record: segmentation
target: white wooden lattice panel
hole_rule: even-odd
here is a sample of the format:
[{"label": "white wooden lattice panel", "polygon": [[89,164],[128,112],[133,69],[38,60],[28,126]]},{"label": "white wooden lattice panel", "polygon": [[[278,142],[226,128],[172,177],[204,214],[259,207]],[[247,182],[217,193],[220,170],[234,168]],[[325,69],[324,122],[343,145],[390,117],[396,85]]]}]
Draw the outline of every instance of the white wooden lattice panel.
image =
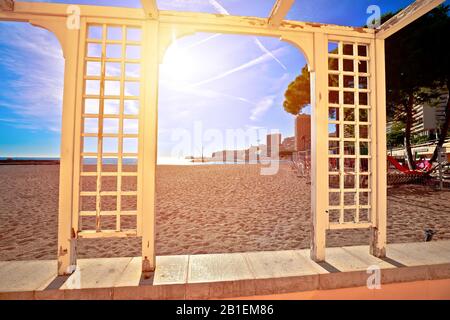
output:
[{"label": "white wooden lattice panel", "polygon": [[328,206],[329,220],[329,229],[368,228],[372,226],[373,176],[373,121],[371,77],[371,42],[351,42],[338,39],[330,39],[328,43],[328,115],[328,171],[329,202]]},{"label": "white wooden lattice panel", "polygon": [[138,192],[139,185],[138,158],[140,143],[140,132],[141,82],[142,27],[138,25],[130,25],[122,23],[108,23],[87,23],[83,33],[84,49],[83,80],[83,95],[81,120],[80,163],[78,217],[77,221],[79,237],[90,237],[137,236],[139,227]]}]

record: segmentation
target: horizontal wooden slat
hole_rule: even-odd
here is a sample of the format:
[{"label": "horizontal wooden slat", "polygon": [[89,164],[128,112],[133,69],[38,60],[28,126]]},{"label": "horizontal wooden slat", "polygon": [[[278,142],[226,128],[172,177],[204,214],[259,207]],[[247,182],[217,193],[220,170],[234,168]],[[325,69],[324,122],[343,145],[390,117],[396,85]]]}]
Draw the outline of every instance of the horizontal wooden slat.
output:
[{"label": "horizontal wooden slat", "polygon": [[328,229],[330,230],[334,230],[353,229],[367,229],[372,227],[374,225],[371,223],[353,223],[349,222],[351,223],[341,223],[343,224],[337,223],[330,223]]},{"label": "horizontal wooden slat", "polygon": [[[119,176],[126,177],[135,177],[137,176],[137,172],[123,172],[123,170],[120,174],[117,172],[101,172],[101,176],[104,177],[115,177]],[[81,172],[81,174],[80,175],[84,177],[95,177],[97,176],[97,172]]]},{"label": "horizontal wooden slat", "polygon": [[[100,39],[87,39],[86,41],[87,43],[91,43],[102,44],[104,40]],[[118,44],[122,45],[122,40],[110,40],[106,39],[105,42],[107,44]],[[139,41],[130,41],[128,40],[124,43],[127,45],[133,45],[135,46],[143,44]],[[92,25],[93,24],[89,25],[92,26]]]},{"label": "horizontal wooden slat", "polygon": [[99,153],[94,152],[96,153],[92,152],[85,152],[81,153],[81,155],[82,157],[97,158],[98,154]]},{"label": "horizontal wooden slat", "polygon": [[[114,100],[120,100],[122,96],[118,95],[107,95],[103,96],[97,95],[87,94],[82,96],[85,99],[95,99]],[[128,100],[139,101],[141,97],[137,96],[126,96],[125,95],[124,100]]]},{"label": "horizontal wooden slat", "polygon": [[[98,153],[90,152],[85,152],[80,154],[83,157],[89,157],[96,158],[100,155]],[[104,158],[118,158],[120,154],[116,153],[103,153],[102,156]],[[134,153],[124,153],[123,152],[122,157],[137,158],[138,156],[138,154]]]},{"label": "horizontal wooden slat", "polygon": [[328,206],[329,210],[333,210],[348,209],[358,209],[356,208],[363,209],[371,209],[371,206],[369,205],[343,205],[341,206]]},{"label": "horizontal wooden slat", "polygon": [[[120,119],[120,115],[110,115],[106,114],[101,117],[104,119]],[[133,119],[138,120],[140,116],[136,115],[123,115],[122,118],[125,119]],[[88,118],[92,119],[95,118],[99,118],[99,115],[97,114],[83,114],[83,118]]]},{"label": "horizontal wooden slat", "polygon": [[[98,194],[101,196],[116,196],[120,194],[120,195],[125,196],[135,196],[137,195],[137,191],[120,191],[122,192],[114,191],[102,191]],[[96,191],[82,191],[81,193],[80,191],[80,196],[85,197],[94,196],[98,195]]]},{"label": "horizontal wooden slat", "polygon": [[348,71],[328,70],[329,74],[338,75],[343,74],[341,75],[355,76],[357,75],[361,77],[369,77],[372,75],[369,73],[360,73]]},{"label": "horizontal wooden slat", "polygon": [[[343,189],[342,191],[344,191],[346,193],[363,192],[371,192],[371,189],[363,189],[361,188],[357,189],[353,188],[354,189]],[[331,188],[330,187],[329,192],[337,193],[341,193],[341,189],[336,189]]]},{"label": "horizontal wooden slat", "polygon": [[[329,124],[340,124],[357,125],[357,124],[364,125],[369,125],[372,123],[368,122],[362,123],[363,122],[355,121],[351,121],[333,120],[328,120]],[[329,138],[330,140],[335,139],[341,139],[339,138],[331,137]],[[345,139],[351,139],[349,138],[342,138]]]},{"label": "horizontal wooden slat", "polygon": [[[89,75],[91,76],[85,76],[84,79],[87,80],[94,80],[99,81],[103,79],[107,81],[120,81],[122,80],[121,77],[111,76],[107,76],[103,77],[99,76],[95,76]],[[129,82],[140,82],[141,80],[140,78],[132,77],[128,77],[124,78],[124,81]]]},{"label": "horizontal wooden slat", "polygon": [[[116,215],[125,216],[135,216],[137,215],[137,211],[101,211],[100,214],[100,216],[118,216]],[[96,216],[97,216],[97,212],[95,211],[80,211],[79,216],[83,217]]]},{"label": "horizontal wooden slat", "polygon": [[327,55],[331,58],[342,59],[352,60],[363,61],[370,61],[370,57],[355,56],[347,55],[342,55],[330,53]]},{"label": "horizontal wooden slat", "polygon": [[86,57],[85,60],[87,62],[102,62],[103,60],[106,62],[110,62],[119,63],[123,62],[133,64],[141,64],[141,60],[139,59],[133,59],[115,58],[103,58],[103,59],[99,57]]},{"label": "horizontal wooden slat", "polygon": [[86,231],[80,231],[78,234],[78,238],[90,239],[99,238],[117,238],[136,237],[137,235],[137,231],[135,230],[116,231],[114,230],[102,230],[98,232],[94,230],[90,230]]},{"label": "horizontal wooden slat", "polygon": [[136,153],[124,153],[121,155],[117,154],[119,153],[103,153],[102,156],[104,158],[118,158],[120,156],[123,158],[129,157],[130,158],[137,158],[138,156],[138,154]]},{"label": "horizontal wooden slat", "polygon": [[327,88],[331,91],[337,91],[341,90],[343,92],[354,92],[367,93],[371,93],[371,90],[369,89],[351,88],[347,88],[333,87],[329,87]]},{"label": "horizontal wooden slat", "polygon": [[[101,136],[105,138],[117,138],[121,137],[126,138],[137,138],[139,137],[138,134],[117,134],[107,133],[103,133]],[[83,133],[82,136],[85,137],[95,137],[93,138],[99,137],[99,135],[95,133]]]}]

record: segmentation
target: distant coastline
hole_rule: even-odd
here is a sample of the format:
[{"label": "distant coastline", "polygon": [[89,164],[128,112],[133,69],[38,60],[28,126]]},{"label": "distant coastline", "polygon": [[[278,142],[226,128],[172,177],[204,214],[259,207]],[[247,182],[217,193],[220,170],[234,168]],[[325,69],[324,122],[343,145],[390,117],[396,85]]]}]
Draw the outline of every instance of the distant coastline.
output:
[{"label": "distant coastline", "polygon": [[60,159],[58,158],[44,157],[40,158],[34,157],[0,157],[0,165],[59,165],[60,163]]},{"label": "distant coastline", "polygon": [[[172,165],[185,166],[208,165],[240,165],[247,164],[244,160],[230,161],[219,161],[211,159],[204,159],[203,163],[200,159],[175,159],[163,158],[158,160],[157,165]],[[0,157],[0,165],[60,165],[60,158],[56,157]],[[137,159],[133,158],[125,158],[123,161],[124,164],[133,165],[137,164]],[[113,158],[105,158],[102,163],[113,165],[117,164],[117,159]],[[96,158],[88,158],[83,162],[86,164],[96,164],[97,160]],[[277,160],[278,162],[283,163],[289,163],[285,160]]]}]

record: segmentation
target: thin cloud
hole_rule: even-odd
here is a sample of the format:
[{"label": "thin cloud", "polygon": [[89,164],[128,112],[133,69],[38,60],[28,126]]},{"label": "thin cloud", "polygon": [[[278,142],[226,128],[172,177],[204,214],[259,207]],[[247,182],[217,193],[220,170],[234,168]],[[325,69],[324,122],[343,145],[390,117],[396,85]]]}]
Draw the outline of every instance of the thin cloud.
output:
[{"label": "thin cloud", "polygon": [[255,37],[254,40],[258,47],[265,53],[269,54],[271,58],[277,62],[284,70],[287,70],[286,66],[277,58],[276,58],[274,54],[270,51],[261,43],[259,39]]},{"label": "thin cloud", "polygon": [[1,106],[11,112],[11,118],[15,119],[15,123],[9,121],[9,125],[26,130],[45,130],[53,132],[60,131],[61,121],[64,61],[59,43],[55,37],[49,32],[41,29],[26,25],[9,24],[0,28],[0,53],[2,57],[0,64],[6,71],[14,76],[9,79],[4,79],[3,85],[9,89],[0,91]]},{"label": "thin cloud", "polygon": [[[276,58],[274,54],[264,46],[258,38],[254,37],[253,38],[255,43],[262,52],[265,53],[269,54],[270,57],[275,61],[285,70],[287,70],[286,66],[277,58]],[[220,13],[226,15],[230,15],[230,14],[218,1],[214,0],[209,0],[209,3]]]},{"label": "thin cloud", "polygon": [[[196,87],[184,86],[178,86],[168,81],[161,81],[161,84],[166,86],[170,89],[182,93],[189,94],[205,98],[226,98],[230,100],[236,101],[240,101],[255,107],[256,103],[255,103],[243,97],[231,95],[216,91],[207,89],[200,89]],[[186,99],[182,96],[175,96],[173,95],[163,101],[169,102]]]},{"label": "thin cloud", "polygon": [[251,112],[250,120],[255,121],[259,120],[274,104],[276,97],[275,95],[271,95],[265,97],[258,102],[256,106]]},{"label": "thin cloud", "polygon": [[216,34],[214,34],[208,37],[198,41],[194,43],[183,48],[183,50],[188,50],[198,46],[213,39],[218,37],[222,35],[223,34],[218,33]]},{"label": "thin cloud", "polygon": [[[223,78],[240,71],[247,69],[265,62],[272,58],[270,53],[266,53],[256,58],[237,67],[222,73],[213,77],[196,83],[190,86],[191,87],[195,87],[209,83]],[[287,48],[283,47],[276,50],[274,51],[278,54],[279,54],[283,53],[286,49]]]},{"label": "thin cloud", "polygon": [[230,15],[230,14],[220,3],[215,0],[209,0],[209,3],[220,13],[226,15]]}]

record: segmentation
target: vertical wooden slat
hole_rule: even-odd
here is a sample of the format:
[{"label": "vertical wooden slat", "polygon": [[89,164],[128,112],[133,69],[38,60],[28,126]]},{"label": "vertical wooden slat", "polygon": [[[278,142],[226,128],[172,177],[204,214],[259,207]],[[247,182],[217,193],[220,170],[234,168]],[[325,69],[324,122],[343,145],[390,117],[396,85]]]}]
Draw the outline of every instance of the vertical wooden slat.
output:
[{"label": "vertical wooden slat", "polygon": [[339,57],[338,59],[339,81],[338,85],[339,99],[339,133],[338,131],[339,139],[339,178],[340,200],[339,223],[344,223],[345,192],[344,187],[345,177],[344,146],[344,135],[345,135],[343,122],[344,118],[344,94],[343,89],[344,85],[343,66],[343,42],[339,40],[338,45],[338,53]]},{"label": "vertical wooden slat", "polygon": [[84,102],[83,95],[85,88],[84,76],[86,72],[86,63],[84,58],[86,54],[86,34],[87,32],[86,19],[82,17],[81,22],[79,48],[79,58],[78,65],[79,75],[77,78],[77,96],[75,120],[75,133],[74,137],[75,141],[74,146],[74,166],[73,199],[73,211],[72,222],[75,235],[78,234],[80,219],[79,215],[80,209],[80,176],[83,169],[83,158],[81,155],[83,151],[84,145],[83,137],[81,136],[84,131],[84,120],[83,116],[85,103]]},{"label": "vertical wooden slat", "polygon": [[141,50],[142,54],[140,68],[140,88],[139,107],[138,134],[139,138],[138,143],[139,156],[137,160],[138,167],[137,170],[137,189],[138,193],[137,200],[137,232],[138,236],[142,236],[143,232],[143,222],[142,224],[143,216],[143,200],[144,196],[143,187],[144,164],[143,159],[143,155],[145,143],[145,139],[144,138],[146,134],[144,130],[144,115],[145,97],[147,89],[145,79],[145,65],[144,63],[148,57],[143,55],[147,53],[148,49],[143,45],[145,45],[144,36],[147,37],[148,31],[145,30],[145,26],[141,24],[140,28],[141,32]]},{"label": "vertical wooden slat", "polygon": [[116,231],[121,231],[121,215],[120,215],[122,207],[122,177],[123,155],[123,144],[124,122],[124,101],[125,79],[126,41],[126,34],[127,30],[125,24],[122,28],[122,59],[121,64],[120,91],[119,116],[118,149],[118,153],[117,166],[118,172],[116,180],[117,186],[116,211],[117,209],[116,222]]},{"label": "vertical wooden slat", "polygon": [[100,96],[99,106],[98,125],[98,131],[97,162],[97,177],[96,200],[96,231],[100,233],[101,227],[101,214],[100,216],[102,200],[100,195],[102,188],[102,179],[103,151],[103,135],[104,107],[105,85],[106,61],[106,47],[107,27],[104,23],[102,26],[102,42],[101,65]]},{"label": "vertical wooden slat", "polygon": [[356,154],[355,163],[355,187],[356,191],[354,197],[354,199],[356,206],[354,221],[355,223],[359,223],[359,207],[360,203],[359,202],[360,172],[360,145],[359,141],[360,137],[359,126],[359,74],[358,66],[359,62],[358,55],[358,43],[353,43],[354,68],[355,73],[354,78],[354,85],[355,89],[354,96],[354,107],[355,105],[354,114],[354,119],[355,125],[354,129],[355,139],[355,156]]},{"label": "vertical wooden slat", "polygon": [[372,40],[369,49],[369,56],[371,60],[370,67],[371,78],[369,79],[371,88],[370,104],[370,108],[368,111],[370,115],[370,131],[372,147],[371,151],[372,151],[371,157],[369,161],[369,172],[370,174],[367,178],[369,182],[369,187],[372,191],[370,196],[370,220],[374,226],[376,223],[377,207],[377,194],[378,168],[377,164],[378,150],[378,137],[377,120],[378,98],[377,69],[376,44],[375,40]]}]

